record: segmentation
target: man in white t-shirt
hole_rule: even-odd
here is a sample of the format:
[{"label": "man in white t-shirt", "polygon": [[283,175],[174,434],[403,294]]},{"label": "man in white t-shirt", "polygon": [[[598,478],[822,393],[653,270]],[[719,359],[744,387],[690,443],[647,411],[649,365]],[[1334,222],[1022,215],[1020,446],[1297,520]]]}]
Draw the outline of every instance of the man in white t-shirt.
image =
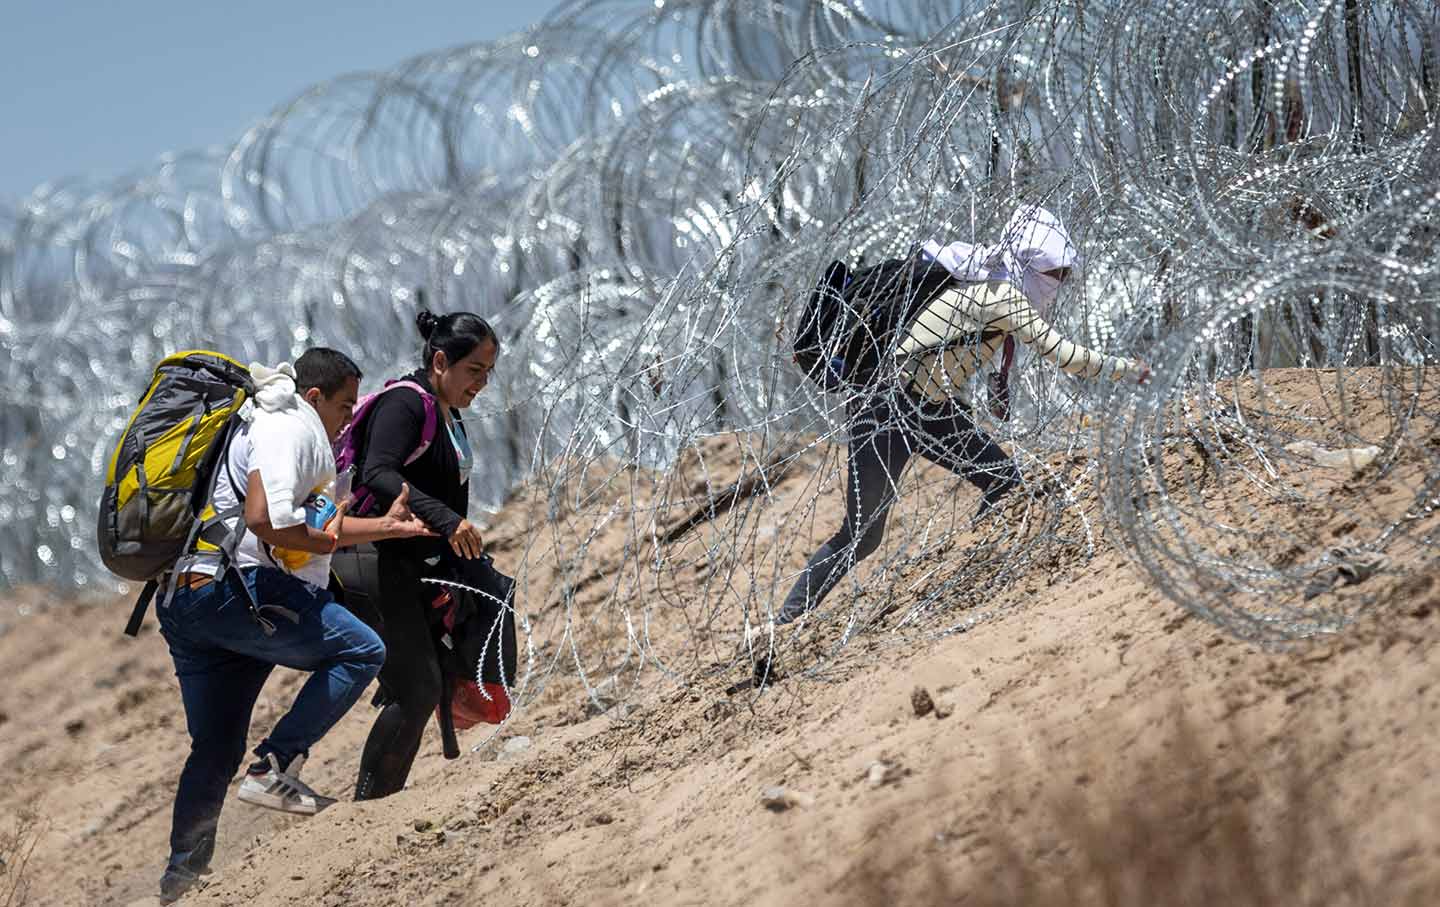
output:
[{"label": "man in white t-shirt", "polygon": [[320,347],[277,369],[250,367],[258,389],[248,423],[233,436],[210,503],[214,514],[237,508],[243,516],[230,519],[230,532],[242,532],[229,569],[223,570],[218,549],[204,545],[178,564],[174,594],[156,613],[176,667],[191,743],[174,804],[170,859],[160,884],[163,904],[176,900],[208,869],[226,789],[244,758],[252,708],[274,665],[312,672],[289,710],[253,751],[257,757],[239,787],[240,801],[302,815],[312,815],[335,801],[317,794],[297,777],[309,750],[358,699],[384,663],[385,647],[376,633],[337,602],[327,590],[330,555],[339,545],[430,534],[424,524],[409,513],[404,493],[384,516],[366,519],[344,516],[344,502],[337,506],[335,463],[330,444],[347,422],[356,403],[361,373],[348,356]]}]

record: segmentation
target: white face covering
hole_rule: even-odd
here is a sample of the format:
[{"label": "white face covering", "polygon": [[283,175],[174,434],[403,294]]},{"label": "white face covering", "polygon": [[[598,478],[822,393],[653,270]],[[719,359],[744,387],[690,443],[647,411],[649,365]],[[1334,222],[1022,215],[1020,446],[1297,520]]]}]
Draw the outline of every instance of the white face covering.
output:
[{"label": "white face covering", "polygon": [[1032,269],[1027,269],[1023,275],[1021,289],[1034,308],[1043,314],[1047,314],[1053,303],[1058,291],[1061,281],[1053,276],[1046,275]]},{"label": "white face covering", "polygon": [[1043,315],[1047,315],[1058,291],[1060,280],[1040,272],[1073,267],[1079,262],[1078,253],[1059,219],[1048,210],[1038,206],[1024,206],[1016,210],[1007,224],[1001,246],[1001,255],[1010,280],[1018,285],[1032,305]]}]

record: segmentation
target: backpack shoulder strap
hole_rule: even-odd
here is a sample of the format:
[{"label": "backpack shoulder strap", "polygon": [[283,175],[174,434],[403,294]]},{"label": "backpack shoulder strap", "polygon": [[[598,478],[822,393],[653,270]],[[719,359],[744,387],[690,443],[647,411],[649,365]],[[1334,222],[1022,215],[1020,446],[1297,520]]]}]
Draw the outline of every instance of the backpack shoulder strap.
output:
[{"label": "backpack shoulder strap", "polygon": [[403,388],[414,390],[420,397],[424,410],[424,420],[419,444],[405,460],[404,465],[411,464],[426,452],[432,443],[436,434],[438,425],[438,402],[434,394],[416,382],[401,379],[388,382],[381,393],[394,389]]},{"label": "backpack shoulder strap", "polygon": [[[245,489],[236,482],[229,464],[230,449],[238,430],[238,414],[232,414],[224,429],[217,460],[204,487],[204,501],[211,501],[222,470],[235,495],[239,504],[207,519],[196,518],[184,543],[182,559],[192,554],[198,540],[202,539],[219,549],[222,571],[228,568],[244,531],[243,526],[232,532],[226,527],[225,520],[242,514]],[[168,572],[147,582],[137,598],[124,630],[124,634],[136,638],[151,603],[164,584],[163,606],[174,592],[174,573]]]},{"label": "backpack shoulder strap", "polygon": [[124,630],[124,634],[136,638],[150,604],[158,590],[159,582],[153,579],[146,583],[136,601]]}]

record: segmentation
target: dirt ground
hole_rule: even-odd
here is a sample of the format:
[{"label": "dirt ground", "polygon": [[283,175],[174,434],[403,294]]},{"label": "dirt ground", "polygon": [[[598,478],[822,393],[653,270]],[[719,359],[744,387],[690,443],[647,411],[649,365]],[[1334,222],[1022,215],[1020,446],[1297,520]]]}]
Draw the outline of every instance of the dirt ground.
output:
[{"label": "dirt ground", "polygon": [[[1027,529],[964,528],[974,498],[930,467],[916,468],[896,520],[941,511],[939,544],[900,532],[886,550],[912,552],[841,601],[867,615],[842,648],[843,619],[820,620],[781,640],[780,676],[758,691],[733,657],[742,605],[798,567],[843,513],[833,487],[803,520],[790,515],[839,452],[802,446],[782,479],[654,551],[636,526],[674,527],[717,488],[744,483],[745,458],[720,445],[684,460],[670,476],[576,471],[572,507],[520,493],[488,533],[501,568],[524,561],[532,659],[521,707],[493,740],[489,728],[463,732],[461,760],[443,760],[437,732],[427,738],[406,791],[380,802],[338,804],[308,821],[227,803],[213,876],[180,903],[198,905],[1098,903],[1435,903],[1440,890],[1440,721],[1434,649],[1440,638],[1440,568],[1424,545],[1437,520],[1411,528],[1386,571],[1337,595],[1364,595],[1371,604],[1345,631],[1284,648],[1261,649],[1174,605],[1099,528],[1083,546],[1073,520]],[[0,602],[0,811],[13,829],[26,808],[35,847],[23,869],[29,905],[149,904],[167,853],[170,799],[188,745],[170,660],[152,619],[137,641],[122,636],[123,603],[67,602],[25,589]],[[944,590],[995,532],[1043,532],[1052,543],[984,598]],[[364,699],[313,752],[305,774],[318,790],[346,797],[372,713]],[[251,737],[258,739],[283,711],[302,677],[278,670],[256,708]],[[1319,468],[1301,480],[1344,510],[1366,491]],[[1429,458],[1401,458],[1387,482],[1402,489],[1421,482]],[[1220,503],[1243,492],[1215,482],[1205,491]],[[0,879],[15,880],[22,866],[9,856]],[[1319,538],[1336,516],[1314,515]]]}]

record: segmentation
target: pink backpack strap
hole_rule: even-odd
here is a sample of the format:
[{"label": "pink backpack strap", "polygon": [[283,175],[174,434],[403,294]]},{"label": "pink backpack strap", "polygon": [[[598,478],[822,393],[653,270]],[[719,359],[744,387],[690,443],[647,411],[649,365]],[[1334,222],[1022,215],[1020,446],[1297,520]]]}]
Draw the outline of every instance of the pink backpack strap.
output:
[{"label": "pink backpack strap", "polygon": [[387,382],[380,394],[398,388],[405,388],[413,390],[420,396],[425,413],[419,446],[404,460],[404,465],[409,465],[414,462],[426,452],[433,441],[436,434],[438,423],[437,402],[435,396],[424,387],[415,382],[406,380],[394,380]]}]

